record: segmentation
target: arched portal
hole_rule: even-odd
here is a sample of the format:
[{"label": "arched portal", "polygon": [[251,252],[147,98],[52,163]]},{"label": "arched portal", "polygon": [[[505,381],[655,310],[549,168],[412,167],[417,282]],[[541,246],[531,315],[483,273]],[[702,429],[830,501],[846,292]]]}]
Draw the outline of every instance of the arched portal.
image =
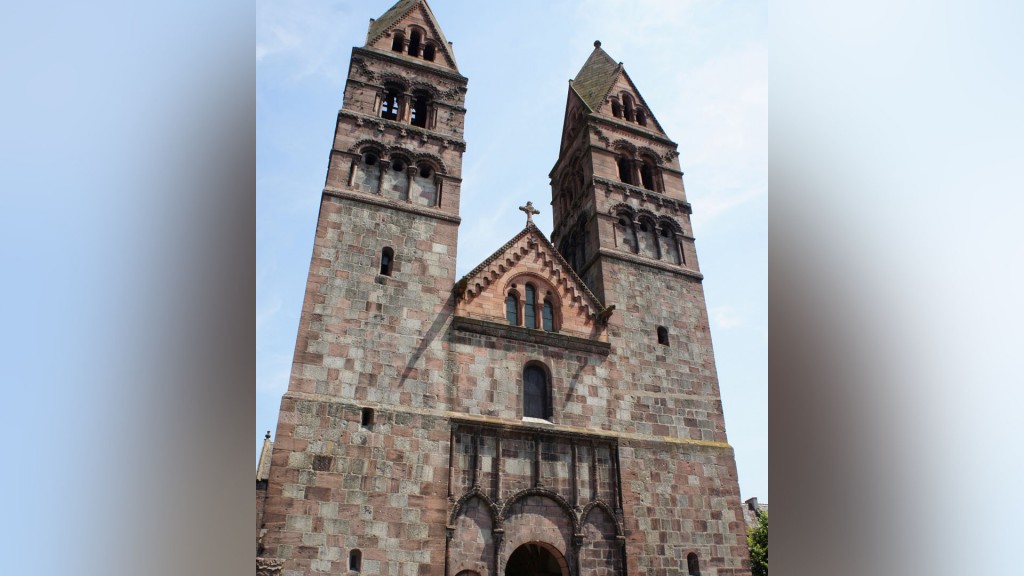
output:
[{"label": "arched portal", "polygon": [[520,546],[512,553],[507,562],[504,572],[505,576],[570,576],[567,564],[561,553],[549,544],[538,542],[530,542]]}]

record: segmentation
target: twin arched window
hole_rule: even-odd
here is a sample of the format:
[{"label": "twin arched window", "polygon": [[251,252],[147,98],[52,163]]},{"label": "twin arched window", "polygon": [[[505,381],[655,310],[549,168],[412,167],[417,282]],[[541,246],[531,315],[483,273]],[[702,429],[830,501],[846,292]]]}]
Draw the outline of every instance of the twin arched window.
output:
[{"label": "twin arched window", "polygon": [[380,99],[379,116],[384,119],[402,122],[408,121],[413,126],[430,129],[436,124],[436,114],[431,95],[427,90],[414,90],[411,94],[407,93],[405,88],[397,83],[389,83],[384,86]]},{"label": "twin arched window", "polygon": [[619,148],[616,158],[616,164],[620,181],[629,185],[640,186],[650,191],[662,192],[663,188],[660,170],[655,160],[646,154],[642,154],[638,159],[629,151]]},{"label": "twin arched window", "polygon": [[527,283],[523,289],[522,301],[515,283],[507,293],[505,301],[505,310],[506,320],[509,325],[522,326],[532,329],[542,329],[549,332],[556,332],[556,318],[553,294],[549,290],[542,298],[533,284]]}]

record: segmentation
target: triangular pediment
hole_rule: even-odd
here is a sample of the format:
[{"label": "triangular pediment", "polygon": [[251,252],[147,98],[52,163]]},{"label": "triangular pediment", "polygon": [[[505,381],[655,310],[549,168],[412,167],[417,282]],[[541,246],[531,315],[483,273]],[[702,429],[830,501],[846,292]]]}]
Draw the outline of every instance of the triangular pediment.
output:
[{"label": "triangular pediment", "polygon": [[665,132],[621,63],[617,63],[600,47],[600,43],[596,41],[594,50],[571,84],[571,88],[586,104],[590,112],[625,122],[637,124],[636,120],[628,120],[620,116],[616,117],[613,111],[612,100],[617,99],[622,103],[623,94],[629,94],[637,106],[643,109],[647,117],[646,125],[639,127],[665,135]]},{"label": "triangular pediment", "polygon": [[446,66],[457,72],[458,70],[452,47],[446,39],[436,18],[425,0],[400,0],[380,17],[371,23],[368,32],[366,46],[390,52],[394,33],[400,31],[404,33],[413,27],[422,29],[426,35],[421,42],[426,43],[429,39],[436,47],[436,56],[433,64]]},{"label": "triangular pediment", "polygon": [[457,297],[456,315],[506,323],[506,299],[511,289],[522,297],[526,284],[531,284],[538,293],[538,304],[549,295],[556,308],[556,332],[598,340],[606,340],[605,326],[610,312],[587,287],[537,227],[530,222],[527,227],[459,281],[454,289]]}]

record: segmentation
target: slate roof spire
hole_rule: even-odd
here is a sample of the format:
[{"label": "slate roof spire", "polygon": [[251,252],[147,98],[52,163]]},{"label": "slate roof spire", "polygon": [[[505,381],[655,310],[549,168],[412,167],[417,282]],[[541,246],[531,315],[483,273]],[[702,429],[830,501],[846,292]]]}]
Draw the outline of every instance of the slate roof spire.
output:
[{"label": "slate roof spire", "polygon": [[601,43],[598,39],[594,44],[594,50],[573,81],[572,86],[591,110],[597,110],[622,71],[622,64],[615,61],[601,48]]}]

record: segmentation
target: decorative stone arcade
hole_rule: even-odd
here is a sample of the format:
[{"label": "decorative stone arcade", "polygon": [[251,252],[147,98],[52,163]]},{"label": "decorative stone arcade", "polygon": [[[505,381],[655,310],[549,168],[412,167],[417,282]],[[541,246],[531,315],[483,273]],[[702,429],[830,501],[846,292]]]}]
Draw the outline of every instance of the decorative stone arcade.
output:
[{"label": "decorative stone arcade", "polygon": [[483,576],[512,576],[526,574],[573,576],[590,575],[610,576],[624,574],[625,557],[617,439],[521,426],[506,426],[470,421],[453,422],[450,447],[449,498],[451,509],[447,528],[446,575],[457,575],[467,571]]}]

